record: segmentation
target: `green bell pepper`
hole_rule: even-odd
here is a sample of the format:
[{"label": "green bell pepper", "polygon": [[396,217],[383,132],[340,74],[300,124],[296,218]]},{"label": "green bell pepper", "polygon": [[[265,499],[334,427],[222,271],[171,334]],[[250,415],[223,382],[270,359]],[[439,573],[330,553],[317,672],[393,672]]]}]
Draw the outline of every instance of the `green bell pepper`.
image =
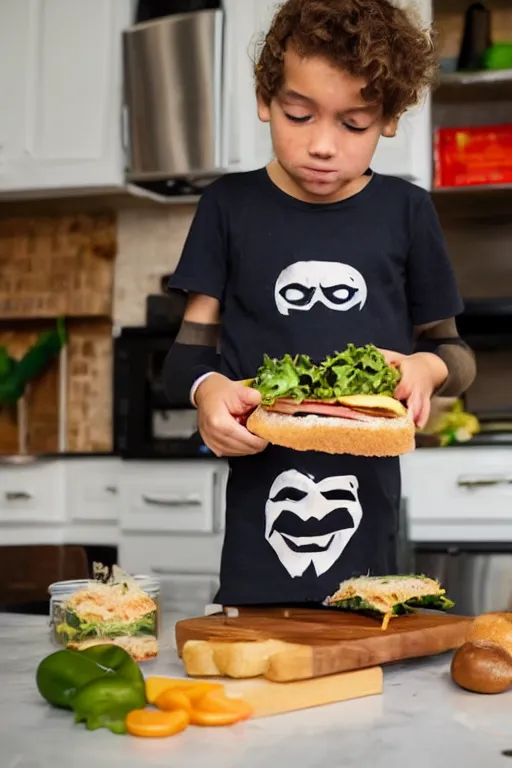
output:
[{"label": "green bell pepper", "polygon": [[94,681],[104,682],[108,679],[119,679],[134,691],[141,692],[144,699],[144,678],[138,665],[125,650],[117,646],[106,644],[89,647],[81,651],[67,649],[58,651],[48,656],[39,663],[36,675],[36,684],[41,696],[53,706],[70,709],[74,709],[74,701],[77,693]]},{"label": "green bell pepper", "polygon": [[145,708],[146,700],[144,686],[117,675],[111,675],[93,680],[78,690],[72,700],[72,707],[75,714],[75,723],[85,722],[86,728],[92,730],[104,727],[116,734],[126,734],[125,720],[128,713],[133,710]]},{"label": "green bell pepper", "polygon": [[95,679],[108,674],[108,670],[100,665],[93,659],[81,652],[69,650],[60,650],[43,659],[39,665],[36,674],[36,684],[39,692],[44,699],[52,705],[56,707],[71,709],[71,701],[76,692],[83,686]]},{"label": "green bell pepper", "polygon": [[145,687],[144,677],[138,665],[132,658],[129,653],[122,648],[112,644],[99,645],[91,646],[79,652],[91,659],[97,664],[108,672],[114,672],[118,676],[143,688]]}]

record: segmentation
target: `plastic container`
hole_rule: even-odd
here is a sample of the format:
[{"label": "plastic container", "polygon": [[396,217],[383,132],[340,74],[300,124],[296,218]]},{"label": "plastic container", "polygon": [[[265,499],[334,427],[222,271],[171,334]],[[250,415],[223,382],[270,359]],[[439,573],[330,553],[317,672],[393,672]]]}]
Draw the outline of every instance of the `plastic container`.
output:
[{"label": "plastic container", "polygon": [[160,584],[158,580],[144,575],[137,575],[132,578],[145,594],[134,593],[121,595],[122,585],[102,585],[91,580],[76,580],[55,582],[49,586],[50,604],[50,627],[52,642],[59,647],[80,649],[92,644],[111,643],[124,647],[137,662],[154,659],[158,654],[158,643],[161,622],[160,595]]},{"label": "plastic container", "polygon": [[489,185],[501,185],[512,184],[512,122],[511,124],[436,129],[435,135],[435,172],[434,185],[437,189]]}]

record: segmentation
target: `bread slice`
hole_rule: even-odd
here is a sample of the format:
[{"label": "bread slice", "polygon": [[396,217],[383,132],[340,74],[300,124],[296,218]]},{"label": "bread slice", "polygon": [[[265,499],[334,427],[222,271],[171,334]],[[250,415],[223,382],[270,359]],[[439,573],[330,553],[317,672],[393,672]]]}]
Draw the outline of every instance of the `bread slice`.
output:
[{"label": "bread slice", "polygon": [[121,647],[130,654],[135,661],[140,662],[156,658],[159,650],[157,637],[149,635],[144,636],[108,637],[98,637],[76,642],[71,641],[67,643],[66,648],[73,650],[83,650],[90,647],[98,645],[115,645]]},{"label": "bread slice", "polygon": [[397,418],[376,417],[368,421],[356,421],[339,417],[327,417],[310,414],[303,416],[292,416],[271,411],[260,406],[249,416],[246,427],[249,431],[273,444],[301,451],[317,451],[332,454],[347,454],[371,457],[383,457],[400,456],[415,449],[415,426],[409,415]]}]

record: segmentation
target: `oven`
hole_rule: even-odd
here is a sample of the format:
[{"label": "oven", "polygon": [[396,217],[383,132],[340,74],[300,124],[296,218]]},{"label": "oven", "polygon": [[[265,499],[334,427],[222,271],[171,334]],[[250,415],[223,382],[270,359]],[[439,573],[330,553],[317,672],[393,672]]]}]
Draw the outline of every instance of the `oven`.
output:
[{"label": "oven", "polygon": [[176,331],[170,327],[144,326],[140,327],[123,327],[114,341],[114,390],[113,397],[114,449],[116,454],[127,459],[178,458],[192,458],[211,457],[212,453],[203,442],[198,430],[196,409],[188,402],[170,402],[164,391],[161,374],[165,358],[176,337]]}]

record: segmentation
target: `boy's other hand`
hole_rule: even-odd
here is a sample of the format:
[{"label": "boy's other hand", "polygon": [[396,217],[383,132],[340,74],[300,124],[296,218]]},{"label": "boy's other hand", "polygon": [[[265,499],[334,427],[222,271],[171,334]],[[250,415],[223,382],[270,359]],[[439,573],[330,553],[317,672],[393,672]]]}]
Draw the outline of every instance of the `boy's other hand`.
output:
[{"label": "boy's other hand", "polygon": [[242,456],[256,454],[267,448],[267,442],[248,431],[244,424],[247,417],[261,402],[261,394],[256,390],[246,386],[241,382],[235,382],[220,374],[211,374],[200,384],[195,394],[195,400],[198,411],[198,424],[201,435],[208,448],[217,456]]},{"label": "boy's other hand", "polygon": [[448,374],[448,368],[441,358],[434,354],[423,352],[415,353],[409,356],[399,353],[381,349],[387,363],[391,365],[395,365],[400,369],[402,377],[395,391],[394,396],[401,401],[405,401],[417,428],[424,428],[430,416],[431,400],[433,394],[444,382]]}]

